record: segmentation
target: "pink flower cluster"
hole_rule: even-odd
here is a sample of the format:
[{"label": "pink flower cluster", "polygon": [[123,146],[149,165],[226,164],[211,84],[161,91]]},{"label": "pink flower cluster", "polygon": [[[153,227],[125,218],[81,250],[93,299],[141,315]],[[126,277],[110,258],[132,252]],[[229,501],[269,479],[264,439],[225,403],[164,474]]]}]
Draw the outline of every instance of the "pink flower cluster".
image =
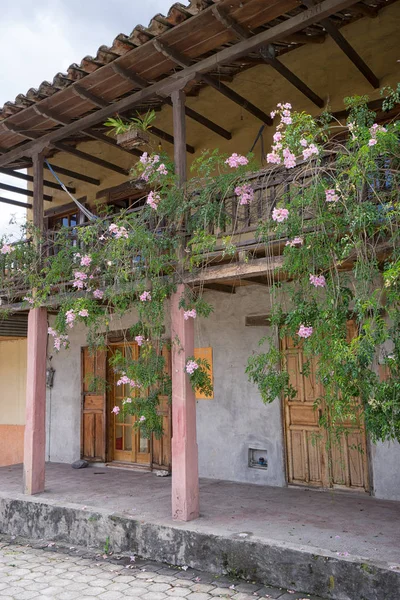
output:
[{"label": "pink flower cluster", "polygon": [[3,244],[2,248],[0,250],[1,254],[5,255],[6,254],[10,254],[13,250],[11,246],[7,244]]},{"label": "pink flower cluster", "polygon": [[130,385],[130,387],[138,387],[136,388],[142,387],[138,383],[131,379],[126,375],[124,374],[117,382],[116,386],[125,385]]},{"label": "pink flower cluster", "polygon": [[[313,143],[311,143],[307,148],[308,142],[304,139],[300,141],[301,144],[304,148],[303,152],[303,156],[304,160],[310,159],[309,158],[313,155],[317,155],[319,154],[319,150],[317,146]],[[304,141],[306,144],[306,146],[304,146]]]},{"label": "pink flower cluster", "polygon": [[159,203],[161,199],[160,195],[154,192],[155,191],[150,191],[150,193],[148,194],[146,202],[152,209],[157,210],[158,206]]},{"label": "pink flower cluster", "polygon": [[87,267],[91,265],[92,259],[89,255],[84,255],[86,256],[81,257],[81,263],[80,261],[81,266],[85,266]]},{"label": "pink flower cluster", "polygon": [[299,329],[297,333],[298,336],[302,338],[307,338],[311,336],[313,332],[313,326],[307,327],[302,324],[301,324]]},{"label": "pink flower cluster", "polygon": [[73,328],[75,319],[76,319],[76,315],[73,309],[69,309],[71,310],[66,311],[65,316],[65,320],[67,325],[71,328]]},{"label": "pink flower cluster", "polygon": [[54,339],[54,348],[58,351],[60,350],[62,345],[65,349],[66,348],[68,344],[68,336],[66,335],[58,335],[58,334],[53,328],[49,327],[48,330],[48,334],[52,336]]},{"label": "pink flower cluster", "polygon": [[325,190],[325,198],[326,202],[332,202],[336,203],[339,199],[339,197],[335,190],[336,189],[329,189]]},{"label": "pink flower cluster", "polygon": [[135,340],[138,345],[138,346],[142,346],[143,343],[145,338],[141,335],[137,335],[139,336],[135,336]]},{"label": "pink flower cluster", "polygon": [[97,289],[93,291],[93,296],[95,299],[99,299],[99,300],[103,299],[104,295],[104,291],[100,290],[101,289]]},{"label": "pink flower cluster", "polygon": [[368,143],[369,146],[373,146],[377,143],[377,139],[376,137],[378,132],[385,132],[387,131],[385,127],[381,126],[376,123],[374,123],[369,130],[370,132],[371,137]]},{"label": "pink flower cluster", "polygon": [[73,286],[77,289],[82,289],[86,286],[85,281],[86,281],[88,277],[86,273],[78,271],[74,271],[74,279]]},{"label": "pink flower cluster", "polygon": [[151,301],[151,293],[148,291],[144,291],[139,297],[140,301],[144,302],[149,301]]},{"label": "pink flower cluster", "polygon": [[234,191],[235,191],[235,193],[239,198],[239,204],[242,205],[246,205],[250,203],[254,198],[254,191],[252,187],[248,184],[245,184],[241,186],[237,186]]},{"label": "pink flower cluster", "polygon": [[78,312],[78,314],[79,316],[84,318],[89,317],[89,313],[87,309],[83,309]]},{"label": "pink flower cluster", "polygon": [[128,397],[128,398],[122,400],[122,403],[125,404],[131,404],[132,402],[132,398]]},{"label": "pink flower cluster", "polygon": [[288,209],[284,208],[274,208],[272,214],[272,219],[277,222],[281,222],[285,221],[288,217],[289,213]]},{"label": "pink flower cluster", "polygon": [[[159,163],[160,159],[159,155],[155,155],[151,156],[145,151],[140,158],[140,162],[145,168],[141,175],[141,179],[146,180],[144,181],[149,181],[150,176],[153,174],[156,164]],[[161,174],[167,174],[167,170],[166,170],[165,165],[160,165],[157,170],[158,171],[162,166],[160,173],[165,170],[166,172]]]},{"label": "pink flower cluster", "polygon": [[161,163],[157,169],[157,172],[163,175],[167,175],[168,173],[168,171],[164,163]]},{"label": "pink flower cluster", "polygon": [[116,406],[114,406],[111,412],[111,413],[115,413],[113,414],[118,415],[120,412],[120,407]]},{"label": "pink flower cluster", "polygon": [[224,162],[227,164],[232,168],[238,168],[239,166],[243,166],[247,165],[249,161],[245,156],[237,154],[238,153],[234,153]]},{"label": "pink flower cluster", "polygon": [[292,239],[294,240],[288,240],[285,245],[286,246],[294,247],[303,245],[304,241],[302,237],[297,236]]},{"label": "pink flower cluster", "polygon": [[294,168],[296,165],[296,158],[294,154],[288,149],[290,148],[284,148],[282,153],[284,158],[284,166],[289,169],[290,168]]},{"label": "pink flower cluster", "polygon": [[316,276],[312,274],[310,274],[309,279],[310,283],[316,287],[325,287],[326,285],[326,280],[324,276],[325,275]]},{"label": "pink flower cluster", "polygon": [[196,309],[190,309],[192,310],[185,311],[183,317],[184,315],[184,320],[188,320],[190,318],[196,319],[197,315]]},{"label": "pink flower cluster", "polygon": [[22,299],[27,302],[31,305],[35,304],[34,303],[34,299],[31,297],[27,296]]},{"label": "pink flower cluster", "polygon": [[109,233],[114,237],[117,239],[124,238],[129,238],[128,233],[125,227],[122,226],[120,227],[115,224],[111,224],[109,227]]},{"label": "pink flower cluster", "polygon": [[146,421],[146,417],[142,415],[141,417],[140,415],[139,422],[143,422],[142,423]]},{"label": "pink flower cluster", "polygon": [[199,366],[196,361],[190,360],[186,363],[185,369],[188,374],[191,375],[195,372],[194,371],[198,369],[199,367]]}]

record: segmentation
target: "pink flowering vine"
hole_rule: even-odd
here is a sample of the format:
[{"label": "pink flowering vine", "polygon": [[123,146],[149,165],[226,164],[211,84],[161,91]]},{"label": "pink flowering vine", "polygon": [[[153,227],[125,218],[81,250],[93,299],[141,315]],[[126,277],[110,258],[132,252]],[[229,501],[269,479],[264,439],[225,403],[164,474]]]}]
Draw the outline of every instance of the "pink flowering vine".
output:
[{"label": "pink flowering vine", "polygon": [[369,130],[371,137],[368,143],[370,147],[375,145],[376,143],[377,145],[377,137],[376,137],[378,132],[385,132],[387,131],[385,127],[381,126],[376,123],[374,123],[370,128]]},{"label": "pink flowering vine", "polygon": [[151,293],[148,291],[144,291],[139,297],[140,301],[143,302],[151,301]]},{"label": "pink flowering vine", "polygon": [[304,242],[303,238],[299,236],[297,236],[292,239],[294,240],[287,240],[285,246],[295,247],[300,246],[302,246]]},{"label": "pink flowering vine", "polygon": [[157,169],[157,173],[158,172],[163,175],[167,175],[168,173],[168,171],[164,163],[161,163]]},{"label": "pink flowering vine", "polygon": [[194,320],[197,316],[197,312],[196,309],[192,309],[184,312],[184,320],[188,320],[189,318],[193,318]]},{"label": "pink flowering vine", "polygon": [[312,274],[310,274],[309,279],[310,283],[316,287],[325,287],[326,285],[326,280],[324,276],[325,275],[316,276]]},{"label": "pink flowering vine", "polygon": [[190,360],[186,363],[185,369],[188,374],[191,375],[195,372],[194,371],[198,369],[199,367],[199,366],[196,361]]},{"label": "pink flowering vine", "polygon": [[239,201],[240,205],[246,205],[250,203],[254,198],[254,191],[250,184],[245,184],[241,186],[237,186],[234,191],[235,191],[235,194],[239,197]]},{"label": "pink flowering vine", "polygon": [[339,199],[339,197],[335,190],[336,189],[329,189],[325,190],[325,198],[326,202],[331,202],[336,203]]},{"label": "pink flowering vine", "polygon": [[137,335],[136,337],[135,335],[135,340],[138,345],[138,346],[142,346],[143,343],[145,338],[141,335]]},{"label": "pink flowering vine", "polygon": [[144,422],[146,421],[146,417],[142,415],[141,417],[140,415],[139,422]]},{"label": "pink flowering vine", "polygon": [[52,327],[48,327],[48,334],[54,338],[54,348],[59,352],[61,348],[61,344],[65,349],[67,347],[68,343],[68,335],[58,335],[58,334]]},{"label": "pink flowering vine", "polygon": [[232,168],[238,168],[239,166],[243,166],[247,165],[249,161],[245,156],[237,154],[238,153],[234,153],[224,162],[227,164]]},{"label": "pink flowering vine", "polygon": [[148,194],[146,202],[152,209],[157,210],[158,206],[159,203],[161,199],[160,195],[154,192],[155,191],[150,191],[150,193]]},{"label": "pink flowering vine", "polygon": [[285,208],[274,208],[272,212],[272,219],[277,222],[281,222],[286,221],[289,215],[289,210]]},{"label": "pink flowering vine", "polygon": [[128,238],[129,236],[127,231],[125,227],[122,226],[120,227],[115,224],[111,224],[109,227],[109,233],[114,237],[117,239],[124,238]]},{"label": "pink flowering vine", "polygon": [[101,289],[97,289],[93,291],[93,297],[96,299],[103,299],[104,295],[104,291],[100,290]]},{"label": "pink flowering vine", "polygon": [[81,257],[81,263],[80,261],[81,266],[90,266],[92,259],[89,255],[84,255],[86,256]]},{"label": "pink flowering vine", "polygon": [[319,150],[317,146],[313,143],[312,142],[309,146],[304,148],[303,153],[303,157],[305,161],[313,155],[317,155],[319,154]]},{"label": "pink flowering vine", "polygon": [[0,250],[1,254],[5,255],[6,254],[10,254],[13,250],[13,249],[10,245],[6,244],[3,244],[2,248]]},{"label": "pink flowering vine", "polygon": [[301,324],[299,329],[297,333],[298,336],[302,338],[307,338],[311,336],[313,332],[313,327],[311,326],[308,327],[302,324]]},{"label": "pink flowering vine", "polygon": [[89,317],[89,313],[87,309],[83,309],[78,312],[78,315],[84,318],[87,317]]},{"label": "pink flowering vine", "polygon": [[114,406],[111,412],[111,413],[115,413],[113,414],[118,415],[120,412],[120,407],[116,406]]},{"label": "pink flowering vine", "polygon": [[65,315],[65,319],[67,324],[70,328],[73,328],[75,319],[76,319],[76,314],[75,314],[73,309],[69,309],[71,310],[66,311]]},{"label": "pink flowering vine", "polygon": [[124,385],[128,385],[131,387],[138,387],[136,388],[142,387],[137,382],[131,379],[126,375],[125,374],[121,376],[121,377],[117,382],[116,386]]},{"label": "pink flowering vine", "polygon": [[34,299],[31,297],[27,296],[22,299],[27,302],[31,305],[35,304],[34,303]]}]

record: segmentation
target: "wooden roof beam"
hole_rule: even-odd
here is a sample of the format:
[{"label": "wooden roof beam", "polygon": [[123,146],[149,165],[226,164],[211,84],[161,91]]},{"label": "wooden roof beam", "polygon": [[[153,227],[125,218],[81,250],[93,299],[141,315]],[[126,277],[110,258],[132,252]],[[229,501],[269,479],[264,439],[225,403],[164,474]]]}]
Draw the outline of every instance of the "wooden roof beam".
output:
[{"label": "wooden roof beam", "polygon": [[[118,149],[134,156],[141,156],[142,153],[138,150],[134,149],[128,150],[117,144],[115,140],[108,136],[91,128],[89,128],[81,131],[93,139],[103,142]],[[42,106],[34,105],[33,108],[39,115],[54,121],[59,124],[66,126],[71,124],[75,122],[64,118],[51,109],[45,108]],[[107,107],[110,106],[107,102]]]},{"label": "wooden roof beam", "polygon": [[128,176],[131,170],[126,169],[100,158],[84,152],[66,144],[60,142],[56,142],[52,144],[54,148],[62,152],[68,153],[85,161],[90,162],[104,168],[123,175]]},{"label": "wooden roof beam", "polygon": [[[33,182],[33,176],[26,174],[10,169],[0,168],[0,173],[4,174],[8,176],[26,181]],[[59,184],[55,182],[44,180],[43,185],[50,188],[54,189],[59,190],[61,189]],[[71,193],[75,193],[75,188],[70,186],[66,186],[67,190]]]},{"label": "wooden roof beam", "polygon": [[[100,186],[101,182],[100,180],[84,174],[80,173],[74,171],[51,163],[51,166],[54,171],[62,175],[81,181],[88,183],[95,186]],[[46,163],[44,163],[44,168],[49,169]]]},{"label": "wooden roof beam", "polygon": [[[336,43],[339,47],[353,63],[356,67],[363,75],[375,90],[380,86],[379,80],[370,68],[356,51],[337,28],[335,24],[328,18],[321,18],[320,23]],[[319,6],[315,0],[301,0],[309,9]]]},{"label": "wooden roof beam", "polygon": [[[185,112],[188,117],[214,132],[224,138],[229,140],[233,137],[231,133],[207,118],[185,105]],[[146,80],[134,72],[123,67],[117,63],[113,62],[111,66],[116,73],[126,80],[136,85],[141,89],[148,88],[151,84]],[[160,95],[160,99],[170,106],[173,104],[170,98]]]},{"label": "wooden roof beam", "polygon": [[[198,73],[194,72],[194,78],[202,81],[219,92],[226,97],[246,110],[265,124],[272,125],[272,120],[270,116],[233,90],[212,76],[204,73]],[[156,49],[160,53],[170,60],[183,67],[184,69],[193,66],[193,64],[191,60],[183,54],[168,46],[157,38],[153,40],[153,45]]]},{"label": "wooden roof beam", "polygon": [[175,89],[181,89],[185,81],[190,81],[198,73],[206,72],[220,65],[232,62],[266,45],[298,32],[311,25],[337,12],[355,4],[355,0],[323,0],[319,4],[255,35],[251,38],[225,48],[212,55],[205,58],[193,65],[169,76],[139,91],[134,92],[105,108],[85,116],[62,128],[50,131],[37,140],[32,141],[7,151],[4,155],[0,155],[0,166],[4,166],[21,158],[34,154],[39,148],[48,146],[54,142],[68,137],[87,128],[103,122],[109,117],[117,112],[122,112],[130,109],[159,94],[168,95]]},{"label": "wooden roof beam", "polygon": [[30,209],[32,208],[32,204],[28,203],[25,203],[14,200],[8,198],[0,197],[0,203],[8,204],[14,206],[22,207],[25,208]]},{"label": "wooden roof beam", "polygon": [[[324,100],[321,98],[287,67],[276,58],[274,48],[271,43],[269,46],[260,49],[260,53],[263,60],[274,69],[278,72],[302,93],[321,109],[325,105]],[[251,38],[253,33],[239,24],[227,13],[218,5],[213,5],[212,11],[216,19],[241,40],[245,40]]]},{"label": "wooden roof beam", "polygon": [[[87,100],[96,106],[100,108],[105,108],[110,103],[92,93],[87,90],[84,87],[75,85],[72,89],[75,94],[82,98]],[[149,129],[151,133],[160,138],[174,145],[174,140],[173,136],[166,132],[156,127],[152,126]],[[186,147],[189,153],[194,154],[195,152],[195,148],[188,143]],[[90,129],[90,133],[94,132]],[[124,148],[119,147],[120,149]]]},{"label": "wooden roof beam", "polygon": [[[21,188],[0,182],[0,189],[14,193],[23,195],[29,197],[33,197],[34,193],[32,190]],[[43,199],[51,203],[53,199],[51,195],[43,194]]]}]

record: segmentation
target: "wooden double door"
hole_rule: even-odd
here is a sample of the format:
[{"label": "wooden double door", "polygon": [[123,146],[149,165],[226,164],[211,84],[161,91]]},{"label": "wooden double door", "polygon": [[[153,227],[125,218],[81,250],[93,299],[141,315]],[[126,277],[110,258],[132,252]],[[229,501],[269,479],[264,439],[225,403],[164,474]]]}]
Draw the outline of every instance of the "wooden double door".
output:
[{"label": "wooden double door", "polygon": [[[126,357],[134,360],[138,358],[140,349],[136,343],[127,343],[123,344],[110,344],[106,350],[101,350],[93,354],[88,347],[82,349],[82,405],[81,458],[95,462],[111,462],[122,465],[171,470],[171,408],[167,397],[160,397],[159,413],[163,422],[163,435],[160,440],[153,436],[149,438],[144,435],[141,429],[135,426],[135,416],[124,414],[122,407],[123,398],[132,397],[137,393],[127,385],[116,385],[120,375],[116,373],[110,364],[110,360],[118,350]],[[163,352],[166,362],[166,369],[170,370],[170,359],[169,352],[165,348]],[[112,413],[113,406],[117,406],[121,409],[118,415]]]},{"label": "wooden double door", "polygon": [[[339,488],[365,492],[369,492],[368,459],[365,430],[361,414],[356,421],[346,420],[341,423],[341,433],[338,439],[328,440],[326,429],[320,426],[319,421],[322,410],[327,411],[327,406],[315,411],[315,401],[323,395],[323,387],[316,377],[316,361],[311,361],[309,376],[303,375],[303,364],[307,361],[303,356],[301,345],[296,346],[291,338],[287,337],[282,340],[282,349],[291,384],[298,394],[294,399],[284,398],[284,407],[287,471],[288,483],[324,488]],[[349,336],[354,334],[354,322],[348,322]]]}]

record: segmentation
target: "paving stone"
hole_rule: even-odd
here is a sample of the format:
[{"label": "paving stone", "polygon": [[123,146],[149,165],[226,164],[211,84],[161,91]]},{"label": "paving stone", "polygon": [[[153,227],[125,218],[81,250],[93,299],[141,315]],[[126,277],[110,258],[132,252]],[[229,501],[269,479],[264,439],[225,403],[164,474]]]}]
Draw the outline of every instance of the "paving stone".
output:
[{"label": "paving stone", "polygon": [[257,593],[260,597],[264,597],[269,598],[274,600],[280,598],[284,592],[285,591],[279,588],[273,588],[268,586],[264,586],[264,587],[257,589]]},{"label": "paving stone", "polygon": [[195,583],[191,586],[191,590],[194,592],[204,592],[206,593],[213,589],[213,586],[208,584],[202,583]]},{"label": "paving stone", "polygon": [[16,597],[19,600],[32,600],[39,597],[40,593],[36,591],[32,591],[22,590],[24,591],[20,591]]},{"label": "paving stone", "polygon": [[135,588],[130,588],[124,592],[124,597],[129,598],[138,598],[142,599],[143,597],[148,591],[146,588],[134,587]]},{"label": "paving stone", "polygon": [[232,600],[254,600],[255,597],[253,595],[247,594],[243,592],[240,592],[232,596]]},{"label": "paving stone", "polygon": [[238,592],[241,592],[251,594],[256,591],[260,588],[260,584],[243,583],[239,583],[235,586]]},{"label": "paving stone", "polygon": [[210,598],[212,598],[209,594],[201,592],[193,592],[186,597],[187,599],[188,600],[210,600]]},{"label": "paving stone", "polygon": [[105,588],[101,587],[93,587],[85,590],[84,593],[87,597],[91,597],[92,598],[97,596],[107,591]]},{"label": "paving stone", "polygon": [[160,592],[165,592],[171,588],[172,587],[168,584],[164,583],[154,583],[150,585],[148,589],[149,591]]},{"label": "paving stone", "polygon": [[215,597],[216,596],[220,596],[225,597],[227,598],[232,596],[236,593],[235,591],[228,588],[224,588],[219,587],[215,588],[214,588],[209,592],[211,596]]},{"label": "paving stone", "polygon": [[166,592],[167,596],[174,598],[181,598],[185,597],[190,593],[190,589],[186,587],[176,587],[172,588]]},{"label": "paving stone", "polygon": [[114,592],[107,591],[97,596],[102,600],[121,600],[125,597],[124,596],[122,592],[112,591]]}]

